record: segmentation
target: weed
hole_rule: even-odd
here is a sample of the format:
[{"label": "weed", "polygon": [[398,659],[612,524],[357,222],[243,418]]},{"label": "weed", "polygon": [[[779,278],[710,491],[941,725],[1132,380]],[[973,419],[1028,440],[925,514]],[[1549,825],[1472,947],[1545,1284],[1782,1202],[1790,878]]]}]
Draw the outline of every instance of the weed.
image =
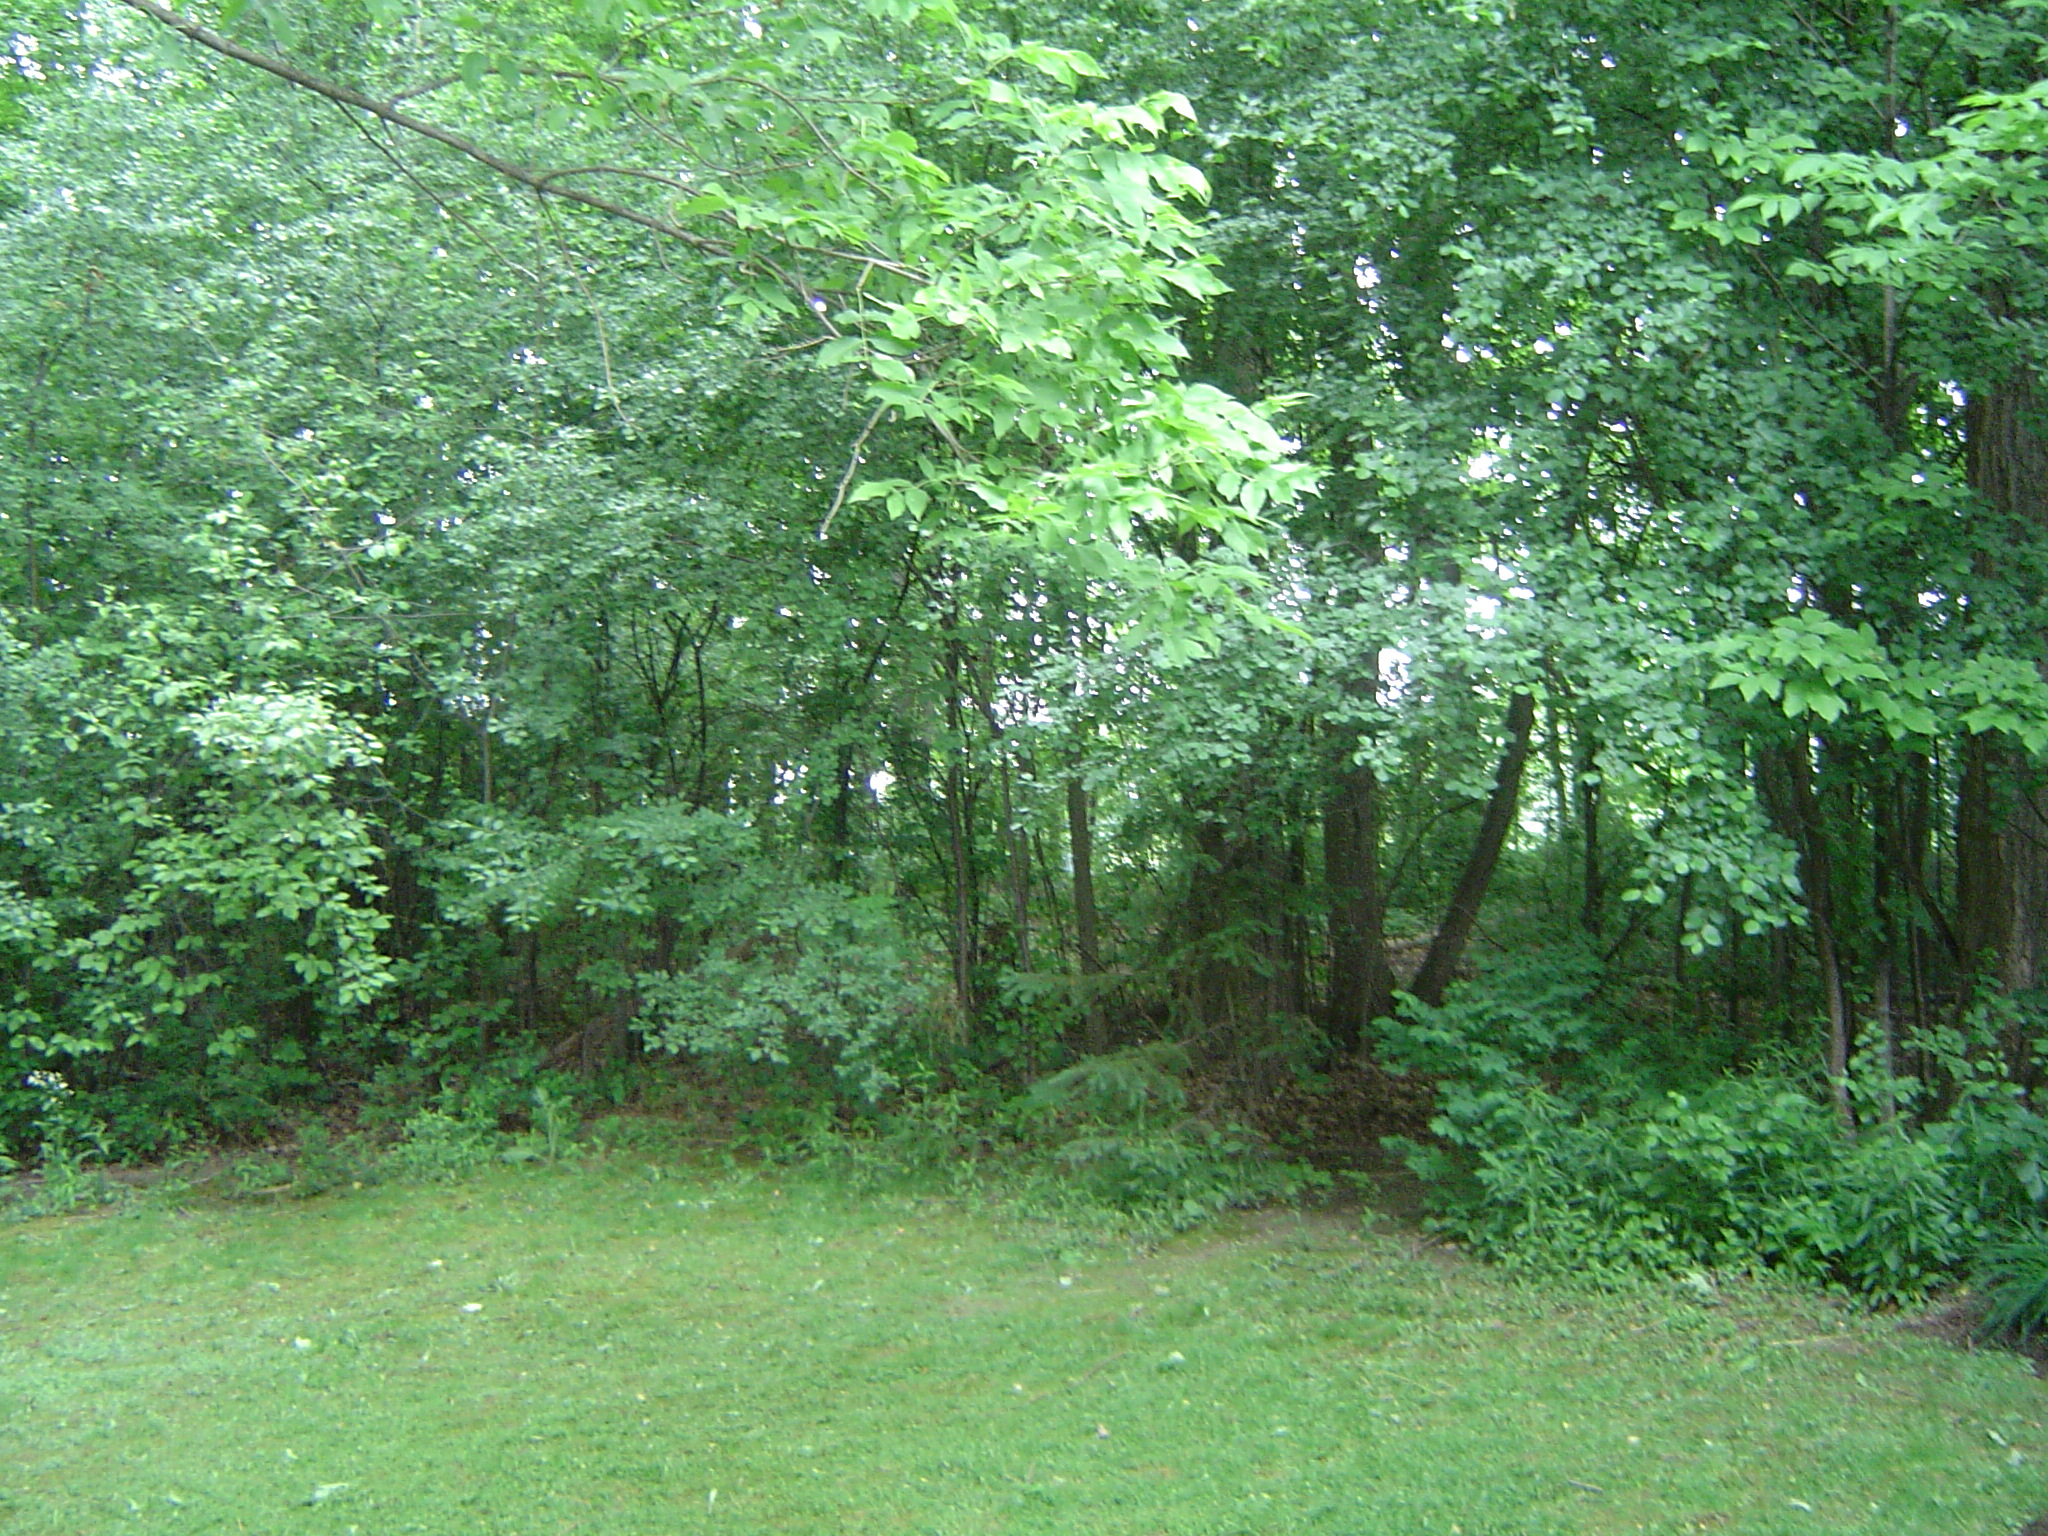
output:
[{"label": "weed", "polygon": [[310,1198],[335,1190],[367,1183],[377,1176],[377,1158],[371,1145],[361,1137],[336,1138],[325,1124],[312,1120],[299,1129],[297,1155],[291,1166],[291,1193],[298,1198]]},{"label": "weed", "polygon": [[13,1202],[10,1213],[22,1217],[58,1215],[110,1202],[114,1194],[104,1164],[110,1148],[105,1124],[83,1108],[66,1080],[55,1071],[39,1070],[26,1074],[26,1086],[39,1097],[40,1108],[32,1122],[37,1138],[39,1180],[30,1192]]},{"label": "weed", "polygon": [[226,1172],[226,1192],[233,1197],[248,1198],[281,1194],[293,1188],[292,1166],[279,1155],[264,1153],[239,1158],[232,1162]]},{"label": "weed", "polygon": [[417,1181],[454,1181],[474,1174],[500,1157],[506,1142],[493,1123],[458,1117],[440,1110],[422,1110],[405,1122],[403,1138],[386,1153],[385,1165],[395,1178]]},{"label": "weed", "polygon": [[[1239,1125],[1214,1123],[1186,1112],[1187,1095],[1179,1076],[1188,1066],[1185,1051],[1171,1043],[1156,1043],[1088,1059],[1039,1082],[1014,1107],[1015,1120],[1027,1145],[1039,1154],[1026,1176],[1041,1198],[1051,1196],[1053,1204],[1093,1203],[1160,1230],[1182,1230],[1228,1208],[1291,1200],[1329,1186],[1328,1174],[1274,1158],[1269,1149]],[[1057,1175],[1062,1188],[1047,1188],[1047,1173]]]},{"label": "weed", "polygon": [[550,1094],[545,1084],[534,1088],[531,1095],[533,1109],[532,1122],[536,1132],[542,1137],[547,1159],[551,1162],[559,1161],[565,1149],[573,1142],[578,1120],[573,1103],[568,1098]]}]

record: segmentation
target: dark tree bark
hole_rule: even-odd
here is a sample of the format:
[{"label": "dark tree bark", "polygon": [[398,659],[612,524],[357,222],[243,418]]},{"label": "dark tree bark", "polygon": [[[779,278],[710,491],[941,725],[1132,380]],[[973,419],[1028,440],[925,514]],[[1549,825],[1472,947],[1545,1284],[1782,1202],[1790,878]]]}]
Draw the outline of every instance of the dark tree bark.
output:
[{"label": "dark tree bark", "polygon": [[635,955],[630,936],[622,933],[614,947],[614,957],[619,967],[623,983],[605,1007],[592,1009],[586,1017],[578,1039],[580,1069],[587,1074],[597,1072],[621,1060],[630,1050],[633,1038],[631,1026],[638,1013],[638,998],[630,980],[635,968]]},{"label": "dark tree bark", "polygon": [[978,1007],[975,980],[978,957],[978,875],[972,842],[970,791],[963,767],[956,756],[946,767],[944,789],[953,954],[957,999],[963,1020],[972,1020]]},{"label": "dark tree bark", "polygon": [[530,1037],[540,1026],[542,1008],[539,959],[540,939],[538,930],[528,928],[520,933],[518,944],[518,966],[514,983],[514,1014],[521,1032]]},{"label": "dark tree bark", "polygon": [[1050,920],[1055,951],[1064,959],[1071,954],[1067,933],[1060,889],[1054,877],[1054,862],[1047,851],[1044,839],[1034,830],[1028,834],[1027,845],[1037,869],[1039,887],[1043,894],[1044,910]]},{"label": "dark tree bark", "polygon": [[1021,972],[1030,972],[1032,964],[1030,897],[1030,851],[1025,830],[1016,825],[1011,763],[1006,756],[1001,763],[1000,776],[1005,833],[1004,839],[1008,854],[1012,922],[1015,932],[1015,952],[1017,969]]},{"label": "dark tree bark", "polygon": [[1970,485],[1999,513],[2022,522],[2032,532],[2048,526],[2048,448],[2031,427],[2037,411],[2032,374],[2020,368],[2000,385],[1969,401],[1965,411],[1966,471]]},{"label": "dark tree bark", "polygon": [[[990,739],[996,757],[1002,821],[1000,842],[1005,852],[1016,968],[1023,973],[1031,970],[1030,897],[1030,851],[1026,832],[1016,825],[1013,759],[1005,740],[1005,731],[989,688],[976,683],[976,704],[990,732]],[[993,675],[994,663],[984,656],[985,675]]]},{"label": "dark tree bark", "polygon": [[[1987,736],[1966,741],[1964,777],[1958,808],[1958,926],[1967,962],[1979,965],[1979,975],[2009,993],[2032,991],[2048,978],[2048,815],[2044,815],[2038,778],[2016,752]],[[2025,538],[2048,531],[2048,448],[2032,427],[2038,413],[2032,374],[2022,367],[1988,391],[1970,398],[1965,414],[1967,480],[1998,517]],[[2002,295],[1993,295],[1992,311],[2002,315],[2006,307]],[[2026,1064],[2015,1059],[2013,1068],[2024,1073]]]},{"label": "dark tree bark", "polygon": [[1299,1015],[1302,998],[1293,978],[1289,913],[1299,894],[1299,871],[1280,830],[1256,825],[1263,784],[1246,774],[1205,802],[1190,805],[1193,860],[1187,906],[1190,961],[1175,980],[1185,1020],[1203,1035],[1205,1055],[1216,1061],[1229,1060],[1261,1079],[1271,1074],[1284,1053],[1286,1021]]},{"label": "dark tree bark", "polygon": [[1298,832],[1288,841],[1284,875],[1286,895],[1281,937],[1282,961],[1279,1007],[1289,1016],[1307,1017],[1311,1010],[1311,996],[1308,972],[1308,925],[1304,917],[1302,899],[1307,887],[1307,855],[1305,838]]},{"label": "dark tree bark", "polygon": [[1378,782],[1369,768],[1349,762],[1347,755],[1334,772],[1324,811],[1324,874],[1329,893],[1329,993],[1325,1026],[1334,1050],[1341,1056],[1358,1051],[1369,1021],[1392,1012],[1394,980],[1385,955],[1383,889],[1379,864]]},{"label": "dark tree bark", "polygon": [[1580,851],[1582,863],[1582,893],[1580,925],[1587,934],[1598,938],[1604,925],[1606,898],[1601,862],[1600,832],[1601,784],[1596,762],[1594,737],[1589,726],[1581,722],[1573,775],[1580,822]]},{"label": "dark tree bark", "polygon": [[1448,907],[1410,989],[1418,1000],[1433,1007],[1440,1004],[1461,960],[1512,825],[1529,750],[1535,710],[1533,695],[1517,693],[1511,700],[1506,719],[1507,742],[1477,836]]},{"label": "dark tree bark", "polygon": [[[1911,924],[1911,909],[1900,890],[1901,878],[1911,859],[1906,776],[1891,763],[1880,763],[1876,781],[1872,786],[1871,819],[1874,855],[1871,864],[1873,935],[1876,949],[1871,978],[1872,1016],[1877,1028],[1882,1070],[1888,1084],[1897,1075],[1898,1052],[1897,985],[1901,929]],[[1888,1122],[1896,1118],[1896,1105],[1888,1096],[1882,1113]]]},{"label": "dark tree bark", "polygon": [[2035,990],[2048,976],[2048,816],[2044,816],[2040,787],[2024,769],[2019,769],[2000,833],[2009,907],[2006,942],[1999,973],[2002,988],[2010,993]]},{"label": "dark tree bark", "polygon": [[851,742],[840,743],[835,753],[833,795],[828,807],[826,819],[826,838],[829,870],[833,879],[843,881],[851,879],[857,867],[857,858],[853,844],[852,807],[855,791],[855,749]]},{"label": "dark tree bark", "polygon": [[1956,813],[1956,929],[1960,963],[1973,972],[1985,969],[1989,958],[2005,949],[2004,906],[2000,896],[2005,883],[2002,854],[1993,802],[1995,743],[1981,734],[1964,740]]}]

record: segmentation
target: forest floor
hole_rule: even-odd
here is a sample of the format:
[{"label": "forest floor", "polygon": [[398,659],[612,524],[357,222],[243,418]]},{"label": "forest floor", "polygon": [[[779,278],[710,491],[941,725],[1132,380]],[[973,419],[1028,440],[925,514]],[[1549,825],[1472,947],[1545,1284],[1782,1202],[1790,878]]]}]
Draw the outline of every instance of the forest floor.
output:
[{"label": "forest floor", "polygon": [[1813,1299],[1738,1287],[1715,1299],[1544,1291],[1423,1245],[1411,1228],[1339,1211],[1240,1213],[1155,1246],[1113,1242],[1046,1225],[1000,1202],[858,1192],[815,1173],[699,1167],[616,1153],[438,1187],[384,1185],[304,1202],[194,1203],[151,1193],[103,1215],[0,1227],[0,1529],[17,1536],[229,1532],[356,1536],[689,1536],[710,1532],[948,1536],[1330,1532],[1348,1536],[1592,1536],[1628,1532],[2007,1536],[2048,1501],[2048,1388],[2015,1356],[1967,1351]]}]

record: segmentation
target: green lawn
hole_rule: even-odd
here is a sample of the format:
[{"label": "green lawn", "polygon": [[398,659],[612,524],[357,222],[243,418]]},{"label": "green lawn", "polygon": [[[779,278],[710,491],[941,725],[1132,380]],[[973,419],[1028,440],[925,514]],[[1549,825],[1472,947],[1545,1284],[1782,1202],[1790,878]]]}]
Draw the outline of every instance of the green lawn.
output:
[{"label": "green lawn", "polygon": [[887,1533],[1338,1533],[1515,1536],[1629,1531],[2004,1536],[2048,1502],[2044,1387],[2011,1357],[1960,1354],[1814,1303],[1740,1294],[1723,1305],[1546,1297],[1334,1215],[1239,1215],[1150,1251],[1057,1248],[1001,1213],[935,1200],[853,1196],[823,1180],[721,1174],[617,1160],[585,1168],[507,1170],[466,1186],[374,1189],[308,1204],[129,1212],[0,1228],[0,1528],[13,1536],[109,1532],[396,1533]]}]

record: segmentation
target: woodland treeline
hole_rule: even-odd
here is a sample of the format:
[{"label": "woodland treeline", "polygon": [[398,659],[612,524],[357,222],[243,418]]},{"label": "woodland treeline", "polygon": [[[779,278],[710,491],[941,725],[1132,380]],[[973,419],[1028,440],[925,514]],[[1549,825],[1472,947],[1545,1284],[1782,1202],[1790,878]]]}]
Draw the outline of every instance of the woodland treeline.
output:
[{"label": "woodland treeline", "polygon": [[2048,904],[2041,265],[2048,113],[2039,7],[2026,3],[1302,3],[1019,5],[863,0],[672,8],[641,0],[449,5],[96,2],[21,18],[0,103],[0,517],[8,558],[0,691],[0,942],[7,979],[0,1136],[32,1158],[56,1071],[124,1154],[150,1154],[355,1103],[417,1104],[481,1076],[607,1079],[668,1052],[798,1097],[855,1107],[1161,1054],[1254,1090],[1370,1057],[1438,1082],[1437,1142],[1409,1149],[1483,1243],[1698,1258],[1801,1253],[1839,1277],[1903,1189],[1939,1190],[1940,1221],[1889,1240],[1913,1285],[2035,1209]]}]

